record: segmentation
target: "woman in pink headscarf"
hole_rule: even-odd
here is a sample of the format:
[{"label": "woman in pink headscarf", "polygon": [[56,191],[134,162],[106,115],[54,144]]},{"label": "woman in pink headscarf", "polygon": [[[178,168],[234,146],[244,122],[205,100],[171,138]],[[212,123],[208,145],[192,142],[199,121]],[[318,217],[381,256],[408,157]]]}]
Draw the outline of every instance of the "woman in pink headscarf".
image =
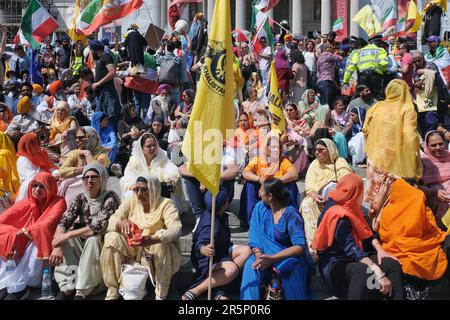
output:
[{"label": "woman in pink headscarf", "polygon": [[278,81],[279,89],[282,90],[287,94],[290,92],[290,83],[294,76],[289,64],[288,58],[285,50],[282,46],[282,43],[277,43],[277,50],[275,56],[275,67]]},{"label": "woman in pink headscarf", "polygon": [[421,159],[423,164],[423,172],[422,179],[424,184],[420,186],[420,189],[425,192],[427,199],[427,204],[432,210],[436,218],[436,221],[439,226],[443,228],[442,218],[449,209],[450,205],[450,154],[448,150],[447,144],[442,134],[437,131],[430,131],[425,135],[424,151],[421,155]]}]

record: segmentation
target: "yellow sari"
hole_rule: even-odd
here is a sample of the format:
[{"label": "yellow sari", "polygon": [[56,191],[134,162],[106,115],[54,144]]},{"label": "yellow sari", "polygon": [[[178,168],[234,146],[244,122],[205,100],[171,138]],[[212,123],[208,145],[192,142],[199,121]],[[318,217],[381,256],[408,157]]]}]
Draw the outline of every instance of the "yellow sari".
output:
[{"label": "yellow sari", "polygon": [[56,115],[56,109],[52,117],[51,123],[51,127],[52,129],[50,133],[49,141],[53,141],[59,133],[60,135],[70,129],[72,121],[76,121],[75,122],[78,127],[78,123],[76,119],[72,116],[70,116],[70,109],[69,105],[64,103],[65,104],[59,104],[57,108],[57,109],[61,108],[66,109],[66,113],[67,115],[63,120],[59,120],[57,116]]},{"label": "yellow sari", "polygon": [[370,162],[378,169],[387,173],[406,178],[420,178],[422,174],[422,166],[420,158],[420,153],[419,136],[417,132],[417,117],[406,82],[402,80],[397,79],[390,82],[386,90],[386,100],[377,103],[368,110],[365,122],[362,131],[364,135],[366,153]]},{"label": "yellow sari", "polygon": [[16,166],[17,158],[14,146],[10,139],[7,135],[0,131],[0,192],[0,196],[3,196],[6,191],[14,201],[17,193],[20,187],[20,180]]}]

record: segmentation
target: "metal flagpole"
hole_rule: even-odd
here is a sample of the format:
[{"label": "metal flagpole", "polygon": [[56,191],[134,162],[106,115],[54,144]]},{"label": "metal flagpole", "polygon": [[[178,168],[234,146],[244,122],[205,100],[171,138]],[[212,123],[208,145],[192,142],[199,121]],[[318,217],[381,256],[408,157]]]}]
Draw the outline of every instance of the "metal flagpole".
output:
[{"label": "metal flagpole", "polygon": [[[211,224],[210,245],[214,247],[215,243],[214,244],[215,221],[216,201],[216,196],[212,196],[212,205]],[[212,282],[213,262],[214,256],[211,256],[209,260],[209,273],[208,294],[208,300],[212,300]]]}]

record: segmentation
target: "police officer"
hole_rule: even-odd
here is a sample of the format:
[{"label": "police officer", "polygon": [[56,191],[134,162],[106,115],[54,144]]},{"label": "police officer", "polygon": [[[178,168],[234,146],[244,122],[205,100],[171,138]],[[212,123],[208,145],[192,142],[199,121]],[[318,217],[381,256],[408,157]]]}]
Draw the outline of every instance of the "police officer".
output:
[{"label": "police officer", "polygon": [[357,71],[358,77],[358,85],[365,84],[371,89],[377,99],[384,99],[384,94],[383,90],[384,86],[384,73],[386,73],[388,65],[388,60],[386,51],[377,45],[382,36],[380,35],[369,39],[369,44],[363,47],[359,50],[351,54],[344,76],[344,85],[348,85],[350,79],[353,72]]}]

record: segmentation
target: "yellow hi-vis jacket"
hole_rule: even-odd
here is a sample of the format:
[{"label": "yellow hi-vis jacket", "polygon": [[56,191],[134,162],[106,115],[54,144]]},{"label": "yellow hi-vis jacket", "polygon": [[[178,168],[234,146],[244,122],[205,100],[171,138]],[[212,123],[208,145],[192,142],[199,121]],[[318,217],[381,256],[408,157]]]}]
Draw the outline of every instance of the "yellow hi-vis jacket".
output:
[{"label": "yellow hi-vis jacket", "polygon": [[352,73],[356,71],[359,73],[367,71],[373,71],[381,75],[387,71],[388,63],[388,57],[386,51],[382,48],[378,47],[373,44],[369,44],[363,48],[351,54],[346,69],[344,76],[344,83],[348,83],[351,77]]}]

